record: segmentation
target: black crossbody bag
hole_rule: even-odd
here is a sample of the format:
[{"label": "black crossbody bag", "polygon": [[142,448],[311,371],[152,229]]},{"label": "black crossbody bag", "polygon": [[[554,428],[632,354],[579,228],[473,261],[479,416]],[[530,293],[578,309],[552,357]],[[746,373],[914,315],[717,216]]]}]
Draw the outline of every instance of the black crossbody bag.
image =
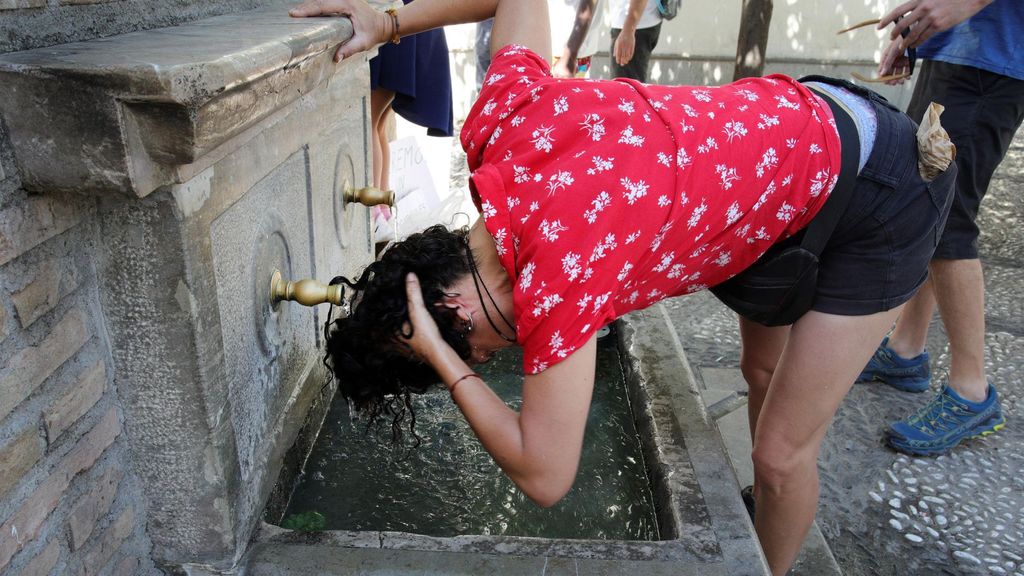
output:
[{"label": "black crossbody bag", "polygon": [[837,184],[822,208],[807,227],[799,244],[783,242],[773,246],[753,264],[732,278],[711,288],[711,292],[728,307],[743,317],[766,326],[782,326],[792,324],[810,309],[816,297],[819,257],[847,206],[851,197],[857,175],[859,148],[859,137],[855,124],[847,112],[832,100],[831,96],[812,89],[828,103],[833,112],[841,142],[841,168]]}]

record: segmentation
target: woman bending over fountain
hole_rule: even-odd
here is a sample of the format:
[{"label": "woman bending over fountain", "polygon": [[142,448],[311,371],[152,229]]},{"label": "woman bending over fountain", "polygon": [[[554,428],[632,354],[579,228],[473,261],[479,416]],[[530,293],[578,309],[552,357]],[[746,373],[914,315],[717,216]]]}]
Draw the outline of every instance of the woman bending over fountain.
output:
[{"label": "woman bending over fountain", "polygon": [[[742,80],[722,87],[658,86],[634,82],[551,78],[547,8],[543,0],[419,0],[386,15],[357,0],[314,0],[292,10],[292,16],[345,15],[353,19],[354,37],[337,50],[338,60],[405,34],[496,16],[492,34],[493,64],[460,136],[471,171],[471,190],[482,217],[468,232],[435,227],[392,246],[355,281],[351,313],[329,326],[328,359],[344,395],[375,416],[388,415],[397,426],[408,410],[410,396],[442,380],[484,447],[524,493],[542,507],[556,503],[574,483],[593,386],[597,329],[618,317],[665,299],[717,285],[751,265],[774,244],[792,240],[820,211],[841,172],[841,143],[829,103],[804,84],[784,76]],[[860,144],[854,193],[820,259],[819,281],[812,309],[791,326],[770,328],[741,318],[743,371],[750,387],[749,405],[755,470],[756,530],[773,572],[781,575],[791,565],[814,516],[818,493],[817,456],[822,439],[841,400],[906,302],[925,279],[936,236],[949,205],[949,178],[927,183],[918,174],[914,123],[872,93],[818,81],[809,86],[844,106],[857,122]],[[511,344],[523,347],[525,376],[519,412],[506,406],[471,368]]]}]

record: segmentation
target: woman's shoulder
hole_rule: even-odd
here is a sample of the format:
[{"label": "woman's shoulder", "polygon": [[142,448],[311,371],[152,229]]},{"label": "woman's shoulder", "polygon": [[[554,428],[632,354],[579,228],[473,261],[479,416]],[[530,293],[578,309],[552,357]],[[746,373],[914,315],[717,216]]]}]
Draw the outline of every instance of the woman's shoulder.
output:
[{"label": "woman's shoulder", "polygon": [[550,64],[533,50],[523,45],[517,44],[509,44],[497,50],[492,58],[488,73],[496,69],[512,67],[516,69],[523,67],[522,73],[526,73],[532,69],[550,77]]}]

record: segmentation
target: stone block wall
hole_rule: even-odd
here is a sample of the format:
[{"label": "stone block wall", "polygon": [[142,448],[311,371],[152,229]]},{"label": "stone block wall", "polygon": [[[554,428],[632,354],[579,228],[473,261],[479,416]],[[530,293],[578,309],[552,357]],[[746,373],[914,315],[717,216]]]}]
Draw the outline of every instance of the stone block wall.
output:
[{"label": "stone block wall", "polygon": [[12,52],[162,27],[172,26],[219,14],[231,13],[267,4],[269,0],[170,0],[162,2],[151,0],[0,0],[0,53]]},{"label": "stone block wall", "polygon": [[[97,281],[96,247],[101,243],[100,199],[60,193],[28,192],[22,188],[5,125],[0,122],[0,573],[7,575],[96,574],[130,575],[159,573],[150,557],[152,545],[146,531],[147,503],[138,479],[132,470],[125,416],[119,394]],[[263,0],[181,0],[168,2],[121,0],[0,0],[0,54],[170,25],[265,4]]]}]

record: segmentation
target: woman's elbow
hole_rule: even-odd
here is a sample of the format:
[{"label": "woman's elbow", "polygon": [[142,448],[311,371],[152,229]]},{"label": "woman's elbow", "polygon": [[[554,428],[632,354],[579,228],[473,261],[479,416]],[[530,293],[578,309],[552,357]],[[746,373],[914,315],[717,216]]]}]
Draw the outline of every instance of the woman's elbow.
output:
[{"label": "woman's elbow", "polygon": [[533,481],[518,483],[520,488],[527,497],[538,506],[542,508],[549,508],[555,505],[566,495],[573,485],[573,478],[566,479],[549,479],[540,479]]}]

